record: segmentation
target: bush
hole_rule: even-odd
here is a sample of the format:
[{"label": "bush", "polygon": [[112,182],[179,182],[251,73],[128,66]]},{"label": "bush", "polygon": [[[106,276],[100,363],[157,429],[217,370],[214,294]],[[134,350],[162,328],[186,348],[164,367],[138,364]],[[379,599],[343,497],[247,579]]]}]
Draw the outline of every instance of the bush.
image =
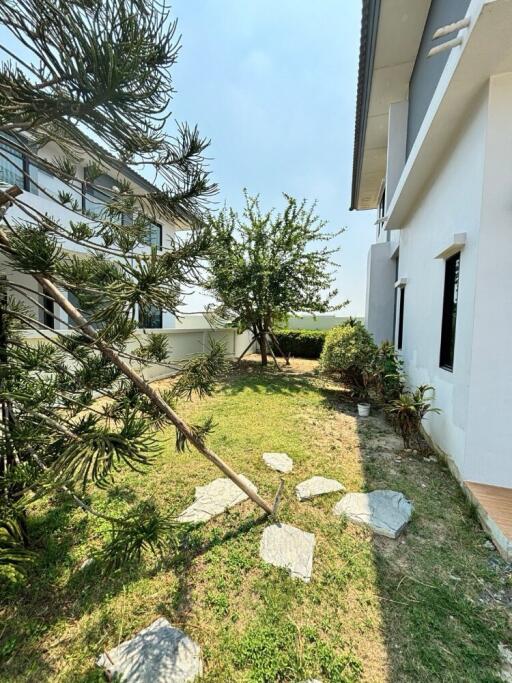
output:
[{"label": "bush", "polygon": [[368,384],[373,372],[377,351],[377,347],[372,336],[360,321],[349,321],[343,325],[333,328],[327,333],[323,350],[320,359],[321,367],[324,372],[340,374],[342,380],[351,386],[353,395],[360,400],[368,400]]},{"label": "bush", "polygon": [[388,341],[383,341],[379,347],[375,359],[375,363],[373,377],[373,381],[377,395],[384,403],[388,403],[396,399],[400,396],[404,389],[403,362],[393,344]]},{"label": "bush", "polygon": [[284,355],[289,356],[311,359],[317,359],[320,357],[328,330],[283,329],[275,332],[278,343]]}]

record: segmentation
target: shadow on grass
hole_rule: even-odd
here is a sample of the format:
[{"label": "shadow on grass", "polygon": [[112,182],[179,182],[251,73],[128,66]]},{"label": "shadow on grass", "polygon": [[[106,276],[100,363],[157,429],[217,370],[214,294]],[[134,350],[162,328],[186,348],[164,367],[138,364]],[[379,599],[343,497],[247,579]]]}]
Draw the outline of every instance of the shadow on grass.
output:
[{"label": "shadow on grass", "polygon": [[[445,464],[430,459],[434,453],[407,454],[395,447],[385,450],[386,439],[396,444],[396,438],[381,411],[368,418],[356,417],[365,490],[390,489],[402,492],[414,505],[413,517],[405,532],[396,540],[374,535],[372,543],[382,624],[382,634],[387,655],[389,681],[462,681],[474,683],[497,681],[500,664],[498,643],[507,639],[507,610],[495,601],[482,599],[484,594],[492,595],[505,580],[506,565],[495,555],[491,558],[483,546],[485,535],[471,513],[470,506]],[[330,409],[354,416],[355,406],[329,391],[322,391]]]},{"label": "shadow on grass", "polygon": [[313,373],[306,376],[304,375],[293,374],[285,370],[277,372],[272,366],[265,368],[251,363],[246,365],[242,364],[240,368],[236,369],[225,384],[223,388],[224,393],[229,396],[235,396],[240,393],[249,390],[256,393],[293,394],[297,394],[307,389],[313,387],[311,381],[314,376]]},{"label": "shadow on grass", "polygon": [[173,559],[166,564],[165,568],[172,569],[178,580],[178,586],[171,605],[160,605],[161,614],[172,620],[178,617],[181,625],[185,626],[191,611],[192,604],[190,598],[191,589],[194,582],[193,564],[196,560],[210,551],[231,541],[268,522],[268,516],[263,514],[258,517],[246,520],[234,528],[224,533],[219,533],[215,529],[210,538],[204,539],[201,534],[205,527],[192,528],[181,549]]},{"label": "shadow on grass", "polygon": [[[72,555],[72,549],[77,545],[77,539],[86,535],[88,521],[85,515],[76,520],[70,518],[77,508],[68,502],[57,500],[44,513],[32,516],[29,521],[29,531],[32,548],[35,552],[35,561],[29,567],[26,575],[3,586],[0,598],[0,605],[4,611],[4,617],[0,631],[0,669],[6,677],[1,680],[32,680],[37,671],[37,681],[52,680],[55,673],[45,656],[45,634],[52,632],[57,624],[63,621],[74,622],[95,609],[98,603],[117,594],[125,586],[139,577],[141,573],[140,567],[127,567],[124,571],[107,575],[102,571],[101,560],[95,559],[92,565],[83,570]],[[85,637],[85,642],[94,645],[102,624],[93,624]],[[97,680],[93,677],[87,680]]]}]

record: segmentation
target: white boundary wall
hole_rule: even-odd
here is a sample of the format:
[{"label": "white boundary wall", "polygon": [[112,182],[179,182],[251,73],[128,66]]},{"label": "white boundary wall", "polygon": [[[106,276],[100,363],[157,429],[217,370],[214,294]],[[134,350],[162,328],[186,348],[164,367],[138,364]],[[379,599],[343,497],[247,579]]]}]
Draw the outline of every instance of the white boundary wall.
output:
[{"label": "white boundary wall", "polygon": [[[220,341],[225,345],[227,357],[234,358],[240,355],[250,341],[248,333],[238,334],[235,329],[230,328],[216,329],[157,329],[144,332],[140,331],[135,334],[135,339],[130,341],[126,349],[129,354],[137,355],[138,341],[144,342],[148,335],[155,333],[162,333],[167,336],[170,353],[166,361],[170,363],[178,363],[201,353],[207,352],[209,347],[209,340]],[[150,364],[144,368],[143,375],[147,380],[151,380],[166,377],[172,374],[171,369],[155,364]],[[40,342],[49,341],[44,337],[52,337],[51,333],[45,331],[45,336],[28,331],[23,334],[30,345],[35,345]],[[132,366],[139,371],[143,368],[136,362],[131,362]]]}]

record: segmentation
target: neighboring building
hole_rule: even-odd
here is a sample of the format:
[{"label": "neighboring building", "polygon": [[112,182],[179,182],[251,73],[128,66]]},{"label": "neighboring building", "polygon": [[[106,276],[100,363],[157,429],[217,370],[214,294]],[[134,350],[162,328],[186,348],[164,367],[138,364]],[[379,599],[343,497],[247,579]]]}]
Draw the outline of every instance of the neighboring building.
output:
[{"label": "neighboring building", "polygon": [[[77,165],[76,186],[74,190],[40,166],[18,151],[10,144],[7,136],[0,136],[0,182],[11,185],[17,185],[23,192],[19,199],[41,214],[46,213],[66,226],[71,221],[77,222],[81,220],[79,210],[88,211],[96,215],[101,213],[103,204],[108,202],[108,190],[113,188],[120,179],[130,182],[135,192],[141,194],[156,191],[157,188],[128,166],[112,159],[112,165],[108,174],[101,175],[92,182],[87,182],[87,170],[89,162],[85,161]],[[39,292],[39,300],[48,312],[36,306],[20,294],[20,298],[31,308],[41,324],[57,329],[67,329],[67,314],[56,305],[51,298],[46,297],[35,280],[30,276],[10,270],[4,262],[1,268],[11,282],[24,285]],[[169,312],[155,309],[143,316],[139,316],[140,327],[146,329],[166,329],[175,327],[174,316]],[[168,237],[178,229],[167,221],[159,220],[151,224],[148,245],[164,248]],[[42,160],[62,156],[58,147],[53,143],[48,143],[37,154]],[[7,212],[7,217],[10,221],[27,220],[27,216],[22,208],[14,206]],[[59,193],[69,194],[79,207],[74,211],[55,200],[59,198]],[[63,247],[70,253],[85,253],[85,248],[68,240],[63,240]],[[52,316],[54,312],[62,322]]]},{"label": "neighboring building", "polygon": [[[425,420],[425,432],[444,454],[467,493],[476,503],[482,519],[504,556],[512,556],[512,1],[503,0],[364,0],[362,27],[351,209],[377,209],[376,238],[369,252],[366,323],[378,341],[392,338],[402,355],[410,385],[429,384],[435,388],[435,404],[442,412]],[[439,38],[433,39],[433,34],[444,27]]]}]

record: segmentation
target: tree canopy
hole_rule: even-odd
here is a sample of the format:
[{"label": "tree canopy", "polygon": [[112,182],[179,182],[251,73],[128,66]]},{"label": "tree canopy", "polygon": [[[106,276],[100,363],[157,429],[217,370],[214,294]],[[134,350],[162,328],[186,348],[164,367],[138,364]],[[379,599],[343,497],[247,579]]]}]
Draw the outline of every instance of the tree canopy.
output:
[{"label": "tree canopy", "polygon": [[341,233],[329,233],[325,232],[326,222],[317,217],[315,203],[310,204],[305,200],[299,201],[284,193],[285,207],[283,212],[261,210],[259,197],[253,197],[244,191],[245,207],[241,215],[227,206],[217,214],[211,214],[208,223],[211,246],[210,265],[207,287],[219,304],[217,311],[219,315],[234,322],[242,330],[250,330],[259,344],[263,364],[267,363],[268,339],[275,340],[272,330],[277,324],[298,313],[324,313],[341,308],[345,303],[334,303],[338,293],[333,287],[333,256],[338,250],[328,245],[334,236]]}]

